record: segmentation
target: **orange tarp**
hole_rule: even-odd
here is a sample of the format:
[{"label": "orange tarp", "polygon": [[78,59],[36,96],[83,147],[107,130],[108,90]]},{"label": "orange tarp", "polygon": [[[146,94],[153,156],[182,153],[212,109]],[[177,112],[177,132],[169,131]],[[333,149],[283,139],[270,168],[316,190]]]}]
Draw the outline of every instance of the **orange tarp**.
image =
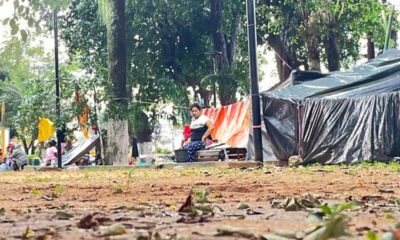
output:
[{"label": "orange tarp", "polygon": [[[88,121],[89,115],[89,108],[87,104],[85,103],[83,107],[83,111],[81,115],[77,116],[78,122],[81,127],[81,131],[82,131],[84,137],[87,139],[89,138],[89,129],[86,125]],[[83,95],[82,97],[79,90],[76,90],[75,95],[75,99],[77,103],[79,103],[86,100],[84,98]]]},{"label": "orange tarp", "polygon": [[215,128],[212,134],[212,138],[218,140],[218,143],[225,143],[232,147],[243,148],[247,148],[248,138],[249,140],[250,118],[250,104],[249,100],[245,100],[233,104],[217,108],[208,108],[203,110],[203,114],[209,117],[214,124]]}]

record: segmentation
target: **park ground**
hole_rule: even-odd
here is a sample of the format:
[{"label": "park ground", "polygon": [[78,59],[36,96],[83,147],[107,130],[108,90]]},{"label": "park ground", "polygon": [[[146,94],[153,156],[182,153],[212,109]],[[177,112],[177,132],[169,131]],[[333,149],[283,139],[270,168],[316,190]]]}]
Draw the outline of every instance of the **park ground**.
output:
[{"label": "park ground", "polygon": [[268,166],[261,168],[248,168],[238,169],[216,168],[152,169],[122,168],[106,168],[54,171],[37,171],[32,169],[19,172],[0,173],[1,188],[0,195],[0,239],[260,239],[322,239],[321,235],[314,237],[318,230],[332,237],[345,232],[351,234],[340,239],[373,239],[374,234],[381,236],[389,232],[394,236],[399,233],[394,226],[400,218],[399,210],[400,196],[400,164],[365,164],[350,166],[316,166],[295,168]]}]

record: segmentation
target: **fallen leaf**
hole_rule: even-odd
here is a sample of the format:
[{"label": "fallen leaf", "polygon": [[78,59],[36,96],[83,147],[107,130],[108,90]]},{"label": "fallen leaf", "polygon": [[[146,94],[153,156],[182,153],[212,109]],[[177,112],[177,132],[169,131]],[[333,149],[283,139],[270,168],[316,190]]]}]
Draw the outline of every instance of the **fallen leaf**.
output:
[{"label": "fallen leaf", "polygon": [[208,218],[205,216],[181,216],[177,221],[177,223],[185,223],[190,224],[195,223],[208,222]]},{"label": "fallen leaf", "polygon": [[73,215],[65,212],[59,211],[57,211],[55,215],[53,217],[59,220],[69,220],[69,219],[74,217]]},{"label": "fallen leaf", "polygon": [[392,189],[379,188],[378,191],[382,193],[393,193],[396,192]]},{"label": "fallen leaf", "polygon": [[54,239],[54,238],[57,234],[56,230],[53,228],[49,228],[51,229],[47,229],[46,232],[36,237],[35,240],[43,240]]},{"label": "fallen leaf", "polygon": [[369,231],[365,233],[364,236],[369,240],[380,240],[379,236],[375,233],[371,231]]},{"label": "fallen leaf", "polygon": [[290,239],[303,239],[305,237],[305,233],[304,232],[296,231],[279,230],[278,230],[274,232],[278,236]]},{"label": "fallen leaf", "polygon": [[280,208],[281,204],[281,201],[276,199],[273,199],[271,202],[271,208]]},{"label": "fallen leaf", "polygon": [[26,198],[21,197],[19,198],[10,198],[11,201],[22,201]]},{"label": "fallen leaf", "polygon": [[308,193],[307,193],[302,197],[301,202],[302,206],[309,208],[316,208],[320,206],[321,206],[321,202],[315,198],[312,194]]},{"label": "fallen leaf", "polygon": [[34,236],[34,233],[29,227],[28,225],[22,234],[21,238],[24,239],[28,239]]},{"label": "fallen leaf", "polygon": [[90,229],[99,225],[99,223],[94,217],[92,214],[89,214],[81,219],[77,225],[79,228]]},{"label": "fallen leaf", "polygon": [[247,208],[246,214],[249,215],[260,215],[264,213],[253,210],[249,208],[248,210]]},{"label": "fallen leaf", "polygon": [[246,217],[245,215],[237,213],[226,213],[225,216],[232,218],[241,219],[245,219]]},{"label": "fallen leaf", "polygon": [[192,194],[190,193],[183,205],[179,208],[178,212],[181,213],[188,213],[192,212],[192,209],[194,205],[193,204],[192,198]]},{"label": "fallen leaf", "polygon": [[265,240],[289,240],[291,239],[287,238],[271,233],[265,233],[267,234],[262,234],[260,235],[260,239]]},{"label": "fallen leaf", "polygon": [[96,216],[95,219],[100,225],[110,225],[114,223],[114,220],[108,217],[104,216]]},{"label": "fallen leaf", "polygon": [[0,216],[4,216],[5,214],[5,209],[4,208],[0,208]]},{"label": "fallen leaf", "polygon": [[228,226],[225,226],[217,228],[217,232],[216,236],[231,236],[242,237],[252,239],[257,237],[255,233],[254,234],[251,230],[244,228],[234,227]]},{"label": "fallen leaf", "polygon": [[325,240],[334,238],[338,238],[344,236],[350,236],[346,231],[347,227],[346,222],[346,217],[344,216],[339,216],[329,220],[312,232],[306,235],[304,239],[305,240]]},{"label": "fallen leaf", "polygon": [[212,210],[213,214],[218,215],[218,214],[222,214],[224,211],[221,207],[217,206],[214,205]]},{"label": "fallen leaf", "polygon": [[206,204],[202,204],[204,205],[196,205],[192,208],[192,212],[193,210],[196,211],[200,211],[198,215],[211,214],[213,214],[214,210],[214,206]]},{"label": "fallen leaf", "polygon": [[362,196],[361,201],[365,202],[370,201],[375,201],[384,200],[386,199],[382,196],[374,195],[365,195],[367,196]]},{"label": "fallen leaf", "polygon": [[111,236],[121,235],[126,233],[126,229],[125,228],[122,224],[117,223],[110,226],[101,226],[100,229],[100,235],[104,237]]},{"label": "fallen leaf", "polygon": [[361,232],[370,231],[371,230],[370,227],[366,226],[361,226],[363,227],[358,227],[355,229],[357,232]]},{"label": "fallen leaf", "polygon": [[250,205],[248,205],[244,203],[240,203],[239,205],[238,203],[237,209],[242,210],[251,208],[248,206]]},{"label": "fallen leaf", "polygon": [[47,201],[53,201],[54,199],[55,198],[46,194],[44,194],[41,198]]},{"label": "fallen leaf", "polygon": [[270,214],[266,216],[265,215],[264,219],[268,220],[277,214]]},{"label": "fallen leaf", "polygon": [[287,198],[283,207],[285,210],[286,211],[300,211],[304,209],[306,208],[301,204],[299,203],[298,199],[294,198]]}]

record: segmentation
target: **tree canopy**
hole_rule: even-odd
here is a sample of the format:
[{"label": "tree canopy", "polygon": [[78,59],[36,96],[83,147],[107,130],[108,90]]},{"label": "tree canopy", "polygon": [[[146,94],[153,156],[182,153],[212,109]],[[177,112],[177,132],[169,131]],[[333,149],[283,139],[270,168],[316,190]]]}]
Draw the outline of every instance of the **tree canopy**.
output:
[{"label": "tree canopy", "polygon": [[[217,98],[223,106],[247,96],[249,92],[245,5],[243,1],[205,0],[194,1],[190,0],[124,0],[124,42],[114,44],[123,44],[126,57],[125,71],[120,65],[113,76],[109,75],[113,64],[110,60],[110,24],[110,1],[104,0],[38,0],[26,2],[15,0],[13,17],[3,19],[2,23],[10,26],[11,34],[15,36],[13,42],[17,47],[9,45],[3,49],[1,54],[12,56],[14,62],[0,62],[0,77],[3,90],[9,83],[22,91],[24,95],[35,95],[33,99],[26,99],[37,108],[54,100],[45,100],[54,87],[49,73],[43,77],[32,70],[32,56],[46,57],[37,49],[26,50],[22,42],[29,42],[34,32],[52,30],[50,12],[57,8],[61,9],[61,39],[65,43],[69,58],[62,71],[63,87],[66,102],[71,101],[73,93],[77,88],[87,92],[95,90],[99,102],[108,104],[106,118],[119,116],[130,120],[131,131],[139,131],[140,126],[148,126],[140,129],[147,142],[153,129],[152,124],[157,117],[165,113],[160,110],[160,103],[171,103],[177,106],[188,106],[190,102],[201,100],[205,106],[210,106],[213,99],[213,84],[217,89]],[[332,71],[348,67],[360,58],[361,40],[368,39],[368,50],[382,50],[387,19],[390,7],[378,0],[257,0],[258,44],[266,44],[276,52],[277,69],[281,81],[287,78],[292,69],[320,70],[323,66]],[[181,108],[175,108],[175,120],[187,121],[187,116]],[[26,108],[22,100],[11,107],[16,113]],[[126,99],[126,108],[115,107],[114,99]],[[51,67],[51,61],[47,55],[45,60],[33,60],[47,64],[47,72]],[[120,71],[126,72],[126,84],[121,82]],[[115,95],[115,91],[125,92],[122,98]],[[82,76],[77,78],[73,72],[81,72]],[[42,111],[32,109],[35,114]],[[143,124],[132,124],[137,120]],[[398,28],[397,21],[394,30]]]}]

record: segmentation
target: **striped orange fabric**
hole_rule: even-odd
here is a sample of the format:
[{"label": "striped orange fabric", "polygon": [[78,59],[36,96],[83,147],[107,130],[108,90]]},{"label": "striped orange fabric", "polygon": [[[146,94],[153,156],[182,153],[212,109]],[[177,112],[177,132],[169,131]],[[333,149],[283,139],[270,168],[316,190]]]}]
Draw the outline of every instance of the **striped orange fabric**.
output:
[{"label": "striped orange fabric", "polygon": [[249,137],[250,121],[250,104],[249,100],[245,100],[229,105],[217,108],[208,108],[203,110],[203,114],[209,117],[214,124],[215,128],[212,134],[213,139],[217,139],[219,143],[225,143],[232,147],[242,148],[246,148],[248,141]]}]

